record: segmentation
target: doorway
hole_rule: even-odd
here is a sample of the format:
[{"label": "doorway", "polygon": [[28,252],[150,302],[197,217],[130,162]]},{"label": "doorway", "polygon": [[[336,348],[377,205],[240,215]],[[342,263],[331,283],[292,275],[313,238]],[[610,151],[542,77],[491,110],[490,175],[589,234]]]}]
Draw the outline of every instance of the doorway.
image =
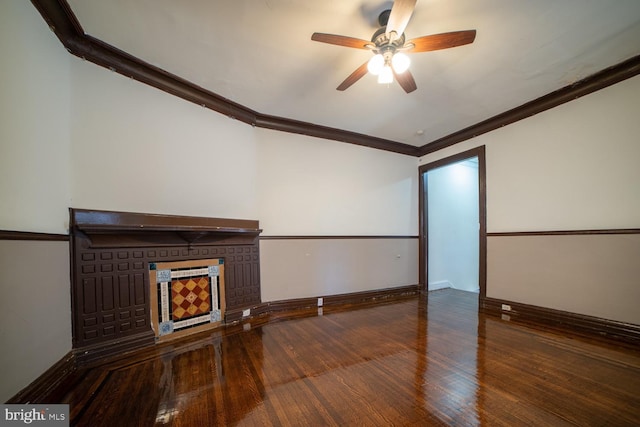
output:
[{"label": "doorway", "polygon": [[420,219],[420,283],[423,291],[451,288],[478,293],[481,300],[486,296],[486,240],[485,151],[483,146],[421,166],[419,170],[420,195],[419,199]]}]

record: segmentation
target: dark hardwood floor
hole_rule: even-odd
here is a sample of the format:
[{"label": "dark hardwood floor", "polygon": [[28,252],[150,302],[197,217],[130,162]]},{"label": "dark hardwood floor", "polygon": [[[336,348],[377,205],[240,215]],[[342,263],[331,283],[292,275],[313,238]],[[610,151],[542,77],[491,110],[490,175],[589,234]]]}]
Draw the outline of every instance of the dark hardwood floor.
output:
[{"label": "dark hardwood floor", "polygon": [[52,399],[70,404],[72,425],[91,426],[165,425],[176,426],[230,425],[235,426],[325,426],[413,426],[417,425],[492,426],[635,426],[640,425],[640,350],[530,327],[478,313],[477,295],[458,291],[446,290],[429,293],[428,303],[421,297],[348,308],[325,308],[321,316],[315,310],[259,319],[247,324],[160,345],[108,363],[80,369]]}]

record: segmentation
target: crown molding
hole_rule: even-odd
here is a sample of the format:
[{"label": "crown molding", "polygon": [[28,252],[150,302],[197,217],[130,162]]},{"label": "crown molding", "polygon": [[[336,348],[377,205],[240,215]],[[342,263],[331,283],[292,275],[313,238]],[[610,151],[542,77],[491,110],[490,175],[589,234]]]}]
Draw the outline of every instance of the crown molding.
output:
[{"label": "crown molding", "polygon": [[66,0],[31,0],[51,29],[70,53],[93,63],[229,117],[256,127],[304,135],[353,144],[416,157],[423,156],[523,119],[634,76],[640,73],[640,55],[601,71],[582,80],[488,119],[419,147],[395,141],[291,119],[263,114],[230,100],[139,59],[100,40],[86,34]]},{"label": "crown molding", "polygon": [[495,116],[466,128],[426,144],[419,148],[419,156],[423,156],[513,123],[602,89],[634,76],[640,73],[640,54],[611,67],[605,69],[579,81]]},{"label": "crown molding", "polygon": [[216,94],[146,62],[85,33],[66,0],[31,0],[35,7],[61,42],[71,54],[93,63],[181,98],[252,126],[327,139],[413,156],[418,156],[418,147],[381,138],[295,120],[263,114]]}]

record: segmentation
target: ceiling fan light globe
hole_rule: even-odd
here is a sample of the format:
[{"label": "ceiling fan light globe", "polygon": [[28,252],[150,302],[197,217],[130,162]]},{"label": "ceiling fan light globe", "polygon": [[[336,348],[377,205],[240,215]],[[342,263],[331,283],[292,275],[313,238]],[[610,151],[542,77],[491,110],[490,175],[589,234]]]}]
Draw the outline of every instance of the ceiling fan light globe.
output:
[{"label": "ceiling fan light globe", "polygon": [[411,62],[409,56],[401,52],[398,52],[393,56],[392,61],[393,70],[398,74],[401,74],[408,70]]},{"label": "ceiling fan light globe", "polygon": [[380,54],[375,54],[369,61],[367,67],[369,72],[373,75],[379,75],[384,67],[385,63],[384,57]]},{"label": "ceiling fan light globe", "polygon": [[393,72],[390,66],[386,65],[385,65],[378,76],[378,83],[381,84],[389,84],[393,82]]}]

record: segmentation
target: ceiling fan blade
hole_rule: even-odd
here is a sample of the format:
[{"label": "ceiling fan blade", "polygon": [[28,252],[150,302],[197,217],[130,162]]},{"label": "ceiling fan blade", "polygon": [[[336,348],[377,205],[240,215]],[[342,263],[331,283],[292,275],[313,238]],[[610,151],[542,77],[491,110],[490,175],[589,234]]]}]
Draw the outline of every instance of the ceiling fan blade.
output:
[{"label": "ceiling fan blade", "polygon": [[407,70],[400,74],[394,72],[394,76],[400,85],[405,91],[406,93],[410,93],[416,90],[417,86],[413,77],[409,70]]},{"label": "ceiling fan blade", "polygon": [[388,35],[394,31],[398,37],[402,35],[410,19],[415,7],[417,0],[396,0],[393,5],[390,14],[386,27],[385,33]]},{"label": "ceiling fan blade", "polygon": [[464,31],[458,31],[431,35],[425,36],[410,40],[404,46],[413,44],[414,47],[405,50],[408,52],[424,52],[450,48],[472,43],[475,39],[476,35],[476,30],[468,30]]},{"label": "ceiling fan blade", "polygon": [[358,68],[341,83],[337,88],[337,90],[342,91],[346,90],[348,88],[364,76],[368,71],[368,61],[362,65]]},{"label": "ceiling fan blade", "polygon": [[363,49],[369,49],[374,45],[369,41],[365,40],[346,36],[336,35],[317,32],[312,35],[311,39],[315,41],[347,47]]}]

